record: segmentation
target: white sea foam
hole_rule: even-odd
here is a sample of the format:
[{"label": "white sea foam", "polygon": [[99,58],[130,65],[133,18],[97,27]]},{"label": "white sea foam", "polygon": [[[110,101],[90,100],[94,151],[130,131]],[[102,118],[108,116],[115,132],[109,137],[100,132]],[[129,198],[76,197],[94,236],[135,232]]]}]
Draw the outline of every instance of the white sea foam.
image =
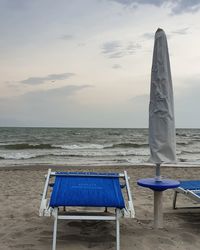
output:
[{"label": "white sea foam", "polygon": [[8,152],[10,153],[4,153],[0,154],[0,158],[3,159],[14,160],[29,159],[33,158],[37,155],[33,154],[32,154],[24,152],[10,152],[12,153]]},{"label": "white sea foam", "polygon": [[56,148],[68,149],[72,150],[83,149],[103,149],[104,147],[103,145],[97,144],[80,144],[78,145],[75,144],[71,145],[51,145]]}]

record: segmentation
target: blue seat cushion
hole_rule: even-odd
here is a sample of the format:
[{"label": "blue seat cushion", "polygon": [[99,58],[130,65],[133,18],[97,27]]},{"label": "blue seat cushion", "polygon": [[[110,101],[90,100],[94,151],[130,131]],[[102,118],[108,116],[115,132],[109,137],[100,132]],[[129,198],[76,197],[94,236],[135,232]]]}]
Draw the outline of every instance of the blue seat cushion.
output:
[{"label": "blue seat cushion", "polygon": [[185,181],[180,181],[180,187],[187,190],[187,189],[190,190],[200,190],[200,180],[183,180]]},{"label": "blue seat cushion", "polygon": [[118,174],[110,174],[88,173],[69,173],[57,173],[50,200],[50,207],[69,206],[76,206],[105,207],[109,207],[124,208],[125,205],[120,185]]}]

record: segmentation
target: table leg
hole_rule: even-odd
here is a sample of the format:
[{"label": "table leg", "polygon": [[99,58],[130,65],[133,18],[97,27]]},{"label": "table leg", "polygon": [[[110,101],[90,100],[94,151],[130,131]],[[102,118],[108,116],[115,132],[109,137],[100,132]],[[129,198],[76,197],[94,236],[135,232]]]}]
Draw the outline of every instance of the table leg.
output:
[{"label": "table leg", "polygon": [[163,228],[163,205],[162,200],[163,192],[161,191],[154,191],[154,228],[156,229]]}]

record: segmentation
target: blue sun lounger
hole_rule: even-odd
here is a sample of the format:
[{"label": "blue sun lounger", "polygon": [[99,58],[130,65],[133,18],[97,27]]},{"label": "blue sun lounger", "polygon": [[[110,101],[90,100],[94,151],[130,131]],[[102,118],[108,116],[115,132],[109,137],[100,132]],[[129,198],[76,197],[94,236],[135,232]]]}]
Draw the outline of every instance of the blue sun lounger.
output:
[{"label": "blue sun lounger", "polygon": [[[182,180],[184,181],[180,181],[180,185],[179,187],[175,189],[173,203],[173,208],[175,209],[179,208],[176,205],[178,193],[184,194],[185,195],[198,203],[200,203],[200,180]],[[182,207],[185,208],[187,207]]]},{"label": "blue sun lounger", "polygon": [[[129,183],[129,178],[125,170],[123,174],[113,173],[103,173],[81,172],[51,172],[50,168],[47,174],[39,212],[40,216],[54,216],[53,243],[52,250],[56,250],[57,224],[59,219],[66,220],[107,220],[116,222],[116,249],[120,250],[120,239],[119,220],[121,216],[133,218],[135,214]],[[70,207],[79,207],[79,211],[82,207],[87,208],[87,207],[98,208],[102,207],[106,209],[100,213],[82,210],[77,212],[70,212]],[[124,186],[126,189],[126,198],[125,200],[122,190]],[[107,212],[107,208],[114,208],[114,213]],[[50,184],[50,179],[54,178],[54,182]],[[120,183],[120,179],[124,179],[123,183]],[[48,189],[52,189],[50,193]]]}]

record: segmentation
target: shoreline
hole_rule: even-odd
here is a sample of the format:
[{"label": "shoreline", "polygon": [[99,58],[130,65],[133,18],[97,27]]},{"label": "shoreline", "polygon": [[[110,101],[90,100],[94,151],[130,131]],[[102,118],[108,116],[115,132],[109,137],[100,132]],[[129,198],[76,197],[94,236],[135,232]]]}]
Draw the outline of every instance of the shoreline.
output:
[{"label": "shoreline", "polygon": [[[148,163],[143,163],[139,164],[124,164],[118,165],[110,164],[94,165],[96,164],[91,165],[79,164],[29,164],[21,165],[19,164],[7,166],[0,166],[0,171],[9,170],[41,170],[50,169],[48,168],[54,169],[59,168],[67,170],[67,168],[71,168],[75,169],[78,168],[78,169],[82,168],[82,170],[86,169],[101,168],[131,168],[150,168],[154,169],[156,167],[154,164]],[[162,165],[161,166],[161,170],[167,168],[186,168],[193,169],[200,168],[200,165],[194,164],[164,164]]]}]

